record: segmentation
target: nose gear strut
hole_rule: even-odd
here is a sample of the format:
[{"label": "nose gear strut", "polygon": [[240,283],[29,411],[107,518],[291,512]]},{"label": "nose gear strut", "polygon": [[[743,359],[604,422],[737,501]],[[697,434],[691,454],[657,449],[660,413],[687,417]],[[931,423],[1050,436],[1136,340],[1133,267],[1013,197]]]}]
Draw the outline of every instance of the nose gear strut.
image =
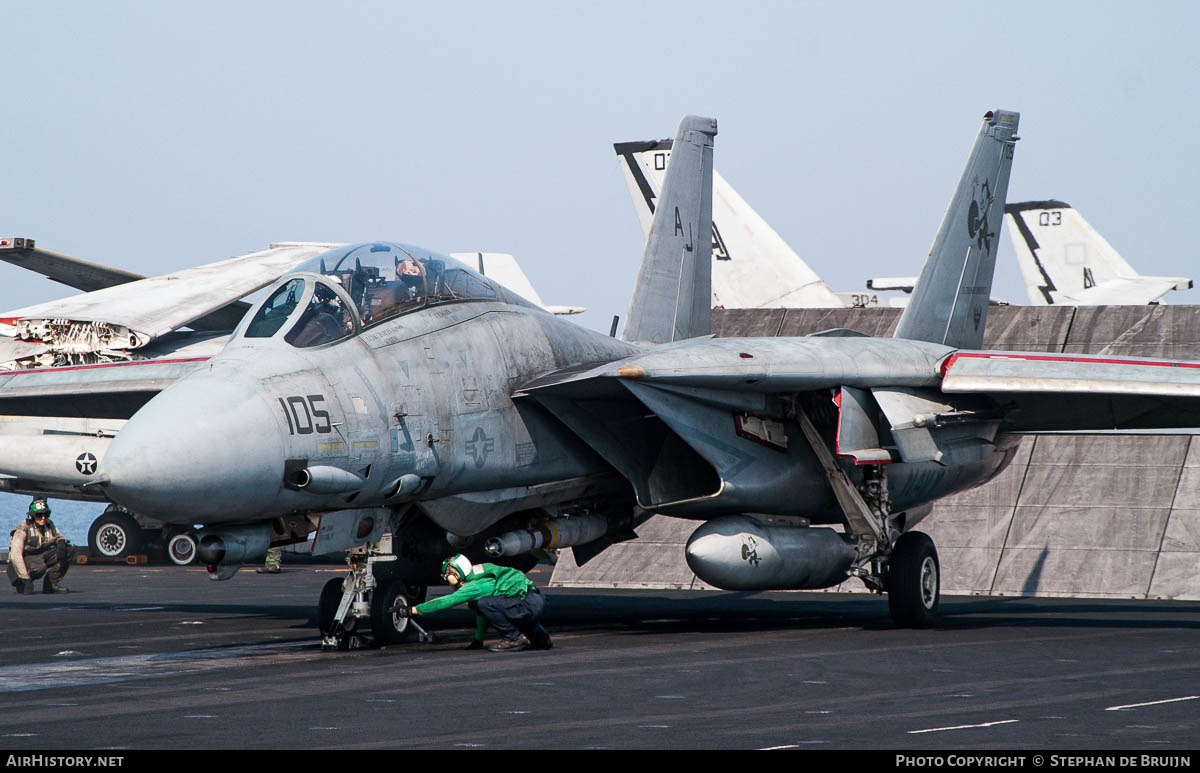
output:
[{"label": "nose gear strut", "polygon": [[[390,570],[397,557],[392,550],[392,535],[386,532],[378,543],[353,548],[347,557],[349,571],[345,578],[332,578],[322,589],[318,610],[318,622],[322,638],[322,649],[329,650],[359,649],[373,642],[379,644],[395,644],[410,639],[410,625],[422,642],[433,642],[433,636],[418,625],[408,614],[409,607],[423,599],[426,590],[422,587],[407,585]],[[362,631],[360,625],[364,619],[370,623],[370,637]]]}]

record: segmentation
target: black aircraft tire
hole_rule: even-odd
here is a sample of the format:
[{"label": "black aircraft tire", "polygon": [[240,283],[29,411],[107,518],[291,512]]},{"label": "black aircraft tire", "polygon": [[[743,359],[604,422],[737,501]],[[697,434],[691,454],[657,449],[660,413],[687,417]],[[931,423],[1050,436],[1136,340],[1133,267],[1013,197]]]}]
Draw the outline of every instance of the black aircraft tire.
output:
[{"label": "black aircraft tire", "polygon": [[901,536],[894,547],[887,582],[887,594],[890,613],[896,626],[904,628],[928,628],[935,622],[940,595],[940,566],[936,549],[931,538],[920,532],[908,532]]},{"label": "black aircraft tire", "polygon": [[410,605],[422,604],[426,599],[428,592],[428,586],[417,584],[405,584],[405,594]]},{"label": "black aircraft tire", "polygon": [[408,617],[395,614],[395,609],[398,603],[406,606],[410,603],[404,582],[390,581],[376,588],[372,595],[371,604],[371,621],[372,631],[377,641],[382,644],[398,644],[409,640],[412,632]]},{"label": "black aircraft tire", "polygon": [[318,612],[318,627],[322,636],[327,636],[334,633],[334,621],[343,593],[343,578],[332,578],[324,586],[319,597]]},{"label": "black aircraft tire", "polygon": [[141,527],[131,516],[117,510],[106,511],[91,524],[88,534],[88,544],[91,555],[108,558],[123,558],[141,553],[145,544]]}]

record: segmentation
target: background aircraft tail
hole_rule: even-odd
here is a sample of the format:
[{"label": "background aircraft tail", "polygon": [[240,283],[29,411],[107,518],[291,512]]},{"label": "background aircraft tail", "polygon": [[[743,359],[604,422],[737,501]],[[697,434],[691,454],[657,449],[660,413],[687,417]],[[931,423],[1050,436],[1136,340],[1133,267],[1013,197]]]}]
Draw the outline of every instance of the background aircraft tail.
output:
[{"label": "background aircraft tail", "polygon": [[959,348],[977,349],[981,347],[994,271],[1000,224],[1009,181],[1019,116],[1016,112],[996,111],[987,113],[968,159],[965,170],[944,217],[909,303],[902,314],[894,336],[900,338],[940,343]]},{"label": "background aircraft tail", "polygon": [[[771,226],[713,169],[712,249],[712,306],[723,308],[765,308],[838,307],[852,305],[830,289]],[[669,163],[673,140],[614,143],[619,166],[630,192],[644,235],[648,236],[656,204]]]},{"label": "background aircraft tail", "polygon": [[711,118],[688,116],[682,120],[673,144],[673,154],[654,215],[623,334],[624,340],[662,343],[711,334],[712,204],[713,137],[717,134],[717,121]]},{"label": "background aircraft tail", "polygon": [[1186,290],[1192,287],[1191,279],[1180,277],[1152,277],[1139,275],[1080,214],[1067,203],[1055,200],[1006,204],[1005,215],[1031,305],[1088,305],[1119,304],[1136,305],[1152,303],[1171,290]]},{"label": "background aircraft tail", "polygon": [[474,263],[481,274],[485,275],[534,304],[555,315],[570,315],[583,313],[587,307],[581,306],[546,305],[513,255],[505,253],[480,252],[470,253],[450,253],[450,256],[468,264]]}]

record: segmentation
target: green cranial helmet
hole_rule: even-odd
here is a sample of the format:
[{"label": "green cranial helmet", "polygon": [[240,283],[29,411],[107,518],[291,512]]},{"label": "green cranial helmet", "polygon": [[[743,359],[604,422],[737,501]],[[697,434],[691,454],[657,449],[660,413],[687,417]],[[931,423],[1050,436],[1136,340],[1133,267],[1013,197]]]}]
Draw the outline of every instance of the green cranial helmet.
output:
[{"label": "green cranial helmet", "polygon": [[441,574],[443,578],[447,578],[448,574],[452,569],[456,571],[460,579],[465,579],[471,574],[472,566],[469,560],[461,554],[457,554],[443,561]]},{"label": "green cranial helmet", "polygon": [[44,498],[35,498],[31,503],[29,507],[28,514],[29,518],[32,519],[43,516],[49,517],[51,510]]}]

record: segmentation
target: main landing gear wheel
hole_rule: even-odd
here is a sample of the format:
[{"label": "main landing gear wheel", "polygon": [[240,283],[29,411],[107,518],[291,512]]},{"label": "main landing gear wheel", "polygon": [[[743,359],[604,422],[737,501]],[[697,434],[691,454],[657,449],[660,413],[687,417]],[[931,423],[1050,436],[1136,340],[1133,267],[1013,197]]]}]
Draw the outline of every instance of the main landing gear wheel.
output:
[{"label": "main landing gear wheel", "polygon": [[107,558],[123,558],[141,553],[143,549],[143,536],[141,528],[132,517],[118,510],[108,510],[95,520],[89,529],[88,540],[89,549],[95,555]]},{"label": "main landing gear wheel", "polygon": [[318,626],[323,639],[335,638],[337,649],[357,649],[361,644],[361,640],[354,632],[357,626],[357,618],[348,615],[344,624],[334,622],[343,594],[343,578],[332,578],[324,586],[319,597],[318,612]]},{"label": "main landing gear wheel", "polygon": [[396,579],[375,589],[372,594],[370,610],[372,631],[379,644],[398,644],[410,640],[412,633],[409,617],[405,613],[410,606],[420,602],[424,595],[424,588],[420,588],[420,593],[413,593],[417,588],[411,588]]},{"label": "main landing gear wheel", "polygon": [[886,581],[889,609],[894,622],[898,627],[927,628],[935,622],[940,594],[940,566],[935,546],[931,538],[920,532],[909,532],[902,535],[895,544]]},{"label": "main landing gear wheel", "polygon": [[188,565],[196,559],[197,543],[194,535],[187,533],[176,535],[169,540],[167,548],[167,555],[172,562],[177,565]]}]

